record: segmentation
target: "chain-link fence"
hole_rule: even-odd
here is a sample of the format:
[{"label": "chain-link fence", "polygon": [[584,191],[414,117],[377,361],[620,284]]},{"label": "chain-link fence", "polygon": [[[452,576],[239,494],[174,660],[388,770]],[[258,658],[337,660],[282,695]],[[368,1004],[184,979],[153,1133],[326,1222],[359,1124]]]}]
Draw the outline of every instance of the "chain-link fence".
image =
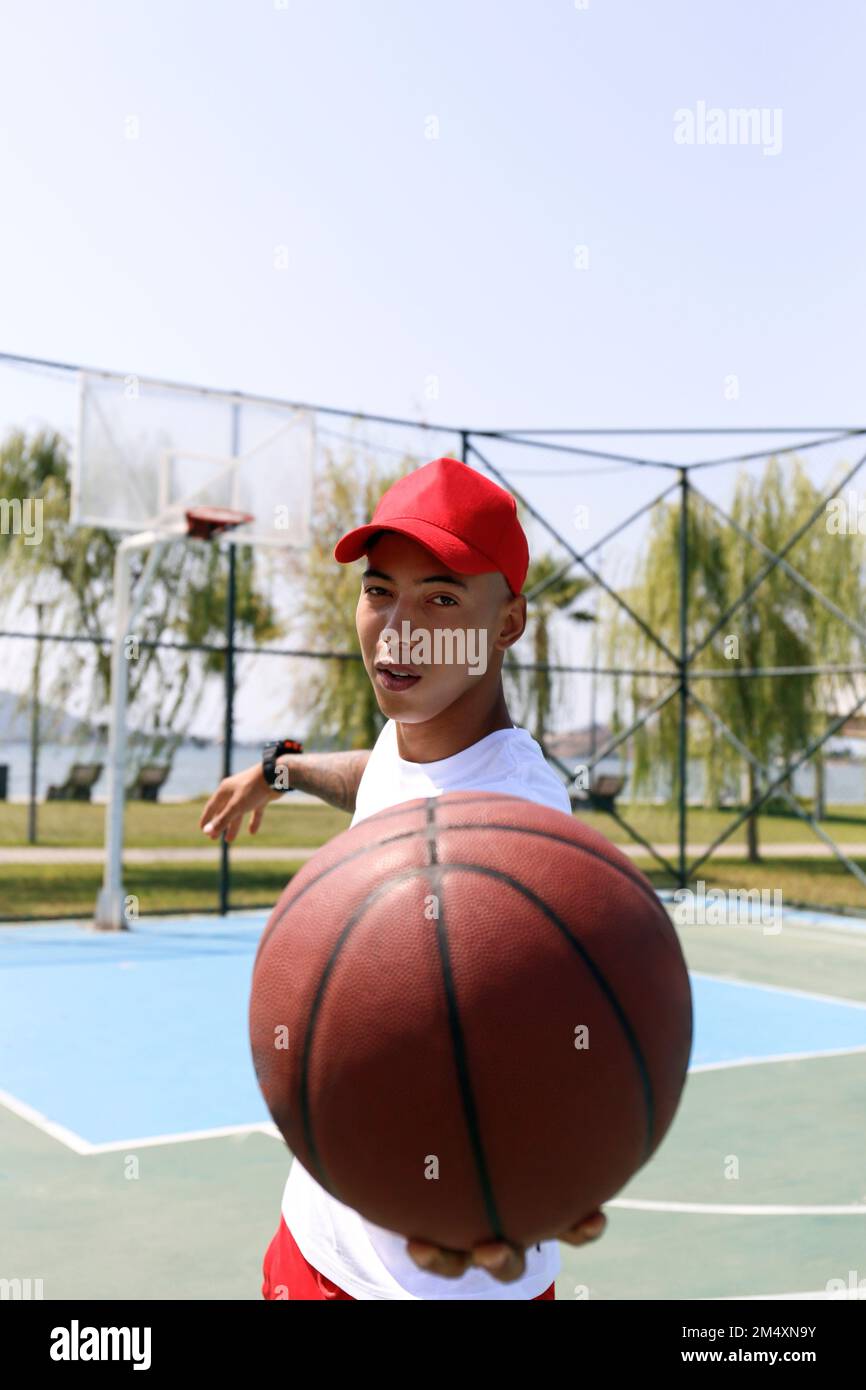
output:
[{"label": "chain-link fence", "polygon": [[[536,564],[527,582],[528,634],[504,669],[514,721],[527,725],[572,793],[575,806],[599,807],[656,868],[661,882],[684,887],[736,833],[769,806],[785,810],[858,887],[850,906],[866,908],[865,846],[830,834],[827,805],[863,808],[864,609],[859,606],[866,507],[860,507],[863,430],[854,427],[686,429],[481,430],[341,411],[286,401],[271,404],[310,412],[316,423],[318,487],[331,466],[352,465],[371,487],[446,452],[484,471],[517,497]],[[339,611],[331,629],[311,625],[306,563],[271,550],[255,554],[252,584],[270,616],[270,636],[250,641],[249,594],[231,577],[241,551],[218,551],[223,630],[206,641],[184,641],[163,632],[139,637],[142,651],[160,654],[152,679],[130,704],[128,791],[167,806],[203,799],[229,770],[255,762],[264,737],[300,737],[308,748],[347,747],[344,729],[317,725],[324,673],[336,663],[358,663],[350,612]],[[68,615],[39,594],[25,610],[7,602],[0,632],[0,659],[9,684],[0,693],[0,790],[14,802],[29,801],[28,831],[35,842],[45,800],[100,799],[105,793],[105,723],[93,701],[111,649],[111,630],[69,631]],[[75,366],[0,357],[0,430],[55,430],[72,450],[75,433]],[[746,694],[739,705],[716,698],[722,681],[766,691],[767,680],[779,695],[780,727],[794,720],[783,698],[799,680],[810,692],[802,735],[756,747]],[[230,848],[223,845],[219,866],[210,865],[213,907],[225,912],[236,902]],[[651,822],[623,812],[638,802],[643,797],[673,815],[673,843],[660,846]],[[690,828],[700,803],[726,810],[725,823],[692,850]],[[639,740],[662,722],[667,733],[648,746],[656,761],[648,776]],[[778,461],[779,503],[764,488],[770,458]],[[720,787],[713,775],[713,750],[730,749]],[[271,886],[242,896],[243,905],[270,905]],[[317,493],[315,518],[327,530],[329,507]],[[13,858],[20,831],[9,822],[6,855]],[[713,587],[716,548],[727,586]],[[44,916],[49,883],[33,915]],[[14,515],[6,508],[3,529],[14,531]],[[201,896],[175,910],[201,910]],[[182,679],[186,704],[172,698]],[[658,582],[645,566],[656,555]]]}]

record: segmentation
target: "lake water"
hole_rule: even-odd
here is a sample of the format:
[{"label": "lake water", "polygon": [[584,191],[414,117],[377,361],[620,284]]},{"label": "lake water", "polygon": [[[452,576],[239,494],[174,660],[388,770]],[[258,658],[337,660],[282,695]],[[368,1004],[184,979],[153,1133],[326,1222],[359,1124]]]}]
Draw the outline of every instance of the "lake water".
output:
[{"label": "lake water", "polygon": [[[160,792],[161,800],[183,800],[211,793],[222,778],[223,748],[218,746],[197,747],[193,745],[182,745],[175,754],[170,775]],[[62,784],[74,762],[105,761],[105,753],[96,754],[86,744],[80,747],[66,744],[46,743],[40,747],[37,785],[39,798],[44,799],[49,784]],[[28,743],[0,743],[0,763],[9,766],[7,794],[10,800],[21,800],[29,797],[30,775],[30,748]],[[241,770],[260,760],[261,751],[258,745],[233,745],[233,771]],[[95,785],[93,795],[98,800],[107,795],[107,776],[104,772]]]},{"label": "lake water", "polygon": [[[218,746],[197,747],[191,744],[181,746],[175,754],[170,775],[160,792],[161,801],[182,800],[210,794],[222,778],[222,748]],[[866,759],[828,762],[826,770],[826,793],[828,804],[862,806],[866,800]],[[40,799],[44,798],[48,785],[63,783],[73,762],[90,762],[92,755],[88,746],[48,743],[40,747],[38,786]],[[28,743],[0,742],[0,763],[9,766],[9,800],[25,800],[29,795],[29,771],[30,751]],[[234,744],[232,770],[239,771],[260,761],[260,745]],[[814,789],[814,771],[809,766],[798,769],[793,778],[795,794],[811,797]],[[697,762],[689,766],[690,802],[700,803],[704,777],[702,766]],[[104,772],[94,787],[94,800],[104,799],[107,793],[107,778]],[[656,796],[641,799],[663,799],[666,789],[659,784]],[[620,801],[626,803],[629,798],[628,778]],[[105,760],[104,753],[91,760]],[[740,795],[747,794],[744,784]]]}]

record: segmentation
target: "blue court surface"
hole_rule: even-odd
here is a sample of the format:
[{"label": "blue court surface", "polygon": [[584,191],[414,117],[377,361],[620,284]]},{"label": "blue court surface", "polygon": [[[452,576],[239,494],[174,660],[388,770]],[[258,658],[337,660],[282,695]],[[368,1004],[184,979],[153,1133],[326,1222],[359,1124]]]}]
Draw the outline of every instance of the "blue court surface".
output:
[{"label": "blue court surface", "polygon": [[[132,931],[115,935],[96,933],[73,923],[0,929],[0,1085],[5,1103],[84,1152],[132,1141],[269,1124],[269,1117],[254,1076],[247,1036],[247,1009],[254,954],[268,913],[250,913],[219,920],[209,916],[142,922]],[[804,991],[692,973],[696,1028],[690,1069],[703,1071],[763,1060],[818,1056],[866,1049],[866,1004]],[[846,930],[866,931],[866,923],[848,922]]]}]

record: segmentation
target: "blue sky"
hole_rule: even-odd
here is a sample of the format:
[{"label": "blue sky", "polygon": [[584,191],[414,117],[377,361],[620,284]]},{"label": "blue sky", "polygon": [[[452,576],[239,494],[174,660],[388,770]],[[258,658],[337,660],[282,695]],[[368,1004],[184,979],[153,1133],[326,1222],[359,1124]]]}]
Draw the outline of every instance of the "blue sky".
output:
[{"label": "blue sky", "polygon": [[[0,115],[2,350],[477,427],[814,424],[861,424],[864,298],[862,153],[866,139],[862,78],[866,12],[852,0],[819,7],[770,1],[633,0],[442,0],[316,0],[152,0],[147,4],[5,0]],[[781,113],[781,146],[676,144],[673,113],[702,103],[725,110],[746,107]],[[598,478],[597,535],[662,482]],[[538,475],[526,489],[548,515],[561,517],[581,499],[583,483]],[[588,268],[575,268],[576,246],[588,247]],[[15,411],[5,397],[1,424]]]},{"label": "blue sky", "polygon": [[[859,422],[861,362],[857,344],[866,287],[859,178],[866,121],[861,95],[864,12],[857,4],[642,3],[593,0],[584,12],[568,0],[448,0],[431,7],[398,0],[291,0],[284,10],[269,3],[11,3],[4,5],[2,120],[4,345],[10,350],[259,390],[331,404],[408,414],[422,404],[426,376],[441,378],[434,418],[488,426],[801,421],[805,407],[832,422]],[[773,157],[754,147],[681,147],[673,142],[673,112],[702,100],[718,106],[783,109],[783,150]],[[739,403],[725,402],[721,381],[732,371],[742,380]],[[590,246],[590,270],[573,269],[574,245]],[[277,245],[288,246],[289,269],[273,268]],[[129,115],[141,122],[138,140],[124,136]],[[439,139],[424,138],[430,115],[439,119]]]}]

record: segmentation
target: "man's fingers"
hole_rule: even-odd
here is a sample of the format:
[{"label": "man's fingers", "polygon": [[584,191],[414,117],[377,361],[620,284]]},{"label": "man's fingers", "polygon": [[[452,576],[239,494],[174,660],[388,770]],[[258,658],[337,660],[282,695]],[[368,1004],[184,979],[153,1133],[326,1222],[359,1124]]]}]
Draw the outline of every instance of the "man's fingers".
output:
[{"label": "man's fingers", "polygon": [[264,812],[264,808],[257,808],[253,813],[250,820],[249,829],[249,833],[254,834],[258,831],[262,821]]},{"label": "man's fingers", "polygon": [[525,1256],[523,1252],[503,1242],[485,1242],[475,1246],[472,1251],[473,1263],[484,1268],[494,1277],[503,1282],[511,1282],[521,1277],[525,1270]]},{"label": "man's fingers", "polygon": [[229,843],[234,841],[241,827],[243,819],[243,813],[229,817],[225,825],[224,834],[225,841]]},{"label": "man's fingers", "polygon": [[596,1211],[569,1230],[561,1235],[560,1239],[571,1244],[580,1245],[599,1238],[602,1234],[607,1224],[607,1217],[600,1211]]},{"label": "man's fingers", "polygon": [[422,1270],[448,1278],[460,1277],[465,1271],[470,1258],[466,1252],[448,1250],[422,1241],[410,1240],[407,1244],[407,1253]]},{"label": "man's fingers", "polygon": [[214,815],[202,827],[205,833],[209,835],[211,839],[217,839],[220,835],[225,827],[229,811],[225,810]]},{"label": "man's fingers", "polygon": [[200,818],[199,827],[206,833],[210,833],[214,821],[218,818],[220,811],[225,799],[218,791],[207,802]]},{"label": "man's fingers", "polygon": [[471,1264],[486,1269],[491,1276],[503,1282],[511,1282],[521,1277],[525,1270],[525,1253],[503,1242],[490,1242],[477,1245],[469,1252],[448,1250],[423,1241],[409,1240],[406,1251],[419,1267],[429,1272],[448,1278],[459,1278]]}]

